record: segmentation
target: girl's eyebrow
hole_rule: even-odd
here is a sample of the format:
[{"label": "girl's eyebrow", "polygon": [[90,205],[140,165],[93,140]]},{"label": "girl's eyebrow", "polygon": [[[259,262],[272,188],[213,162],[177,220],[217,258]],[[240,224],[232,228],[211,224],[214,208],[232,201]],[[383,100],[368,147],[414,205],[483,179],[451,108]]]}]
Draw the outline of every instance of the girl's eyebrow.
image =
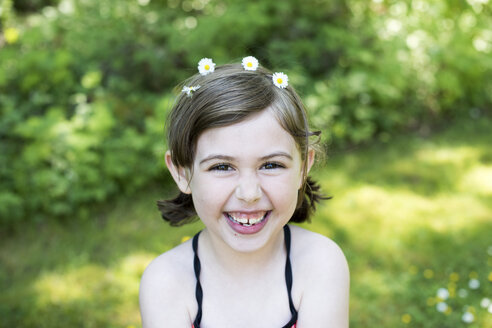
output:
[{"label": "girl's eyebrow", "polygon": [[260,159],[262,160],[266,160],[275,157],[284,157],[290,160],[293,160],[292,156],[289,154],[285,152],[279,151],[280,152],[275,152],[271,154],[265,156]]},{"label": "girl's eyebrow", "polygon": [[[218,154],[213,154],[206,157],[199,162],[199,166],[200,165],[208,161],[217,159],[227,161],[234,161],[235,159],[236,158],[230,156]],[[260,160],[267,160],[276,157],[284,157],[290,160],[293,160],[292,156],[289,154],[285,152],[279,151],[280,152],[275,152],[265,156],[261,157]]]},{"label": "girl's eyebrow", "polygon": [[233,157],[224,155],[217,154],[214,154],[210,155],[200,161],[199,164],[200,165],[206,162],[211,160],[218,159],[228,161],[233,161],[234,159]]}]

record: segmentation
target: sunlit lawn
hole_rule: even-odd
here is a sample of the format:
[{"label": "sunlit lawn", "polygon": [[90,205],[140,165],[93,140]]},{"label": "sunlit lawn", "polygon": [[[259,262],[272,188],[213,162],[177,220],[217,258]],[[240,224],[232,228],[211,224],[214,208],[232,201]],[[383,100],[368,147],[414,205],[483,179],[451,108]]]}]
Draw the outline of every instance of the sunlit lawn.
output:
[{"label": "sunlit lawn", "polygon": [[[389,142],[329,155],[325,164],[317,168],[315,175],[321,181],[325,191],[335,197],[319,209],[317,216],[306,227],[331,237],[344,249],[351,269],[351,327],[492,327],[492,315],[480,304],[483,298],[492,297],[492,121],[483,118],[475,121],[463,120],[429,137],[403,136]],[[12,236],[2,234],[0,244],[0,327],[139,327],[138,296],[139,279],[146,265],[158,254],[180,243],[184,237],[193,235],[202,226],[198,224],[172,229],[160,219],[154,203],[167,192],[163,188],[118,200],[89,221],[26,226]],[[443,312],[437,311],[437,290],[445,287],[450,295],[445,302],[449,308]],[[461,318],[467,310],[474,316],[473,324],[465,324]],[[481,283],[477,289],[469,288],[470,279],[476,279]]]}]

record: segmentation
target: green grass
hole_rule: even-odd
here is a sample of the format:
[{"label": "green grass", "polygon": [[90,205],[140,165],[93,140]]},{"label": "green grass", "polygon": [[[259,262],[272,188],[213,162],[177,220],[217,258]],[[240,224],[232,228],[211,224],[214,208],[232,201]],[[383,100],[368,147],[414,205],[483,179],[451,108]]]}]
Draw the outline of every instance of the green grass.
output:
[{"label": "green grass", "polygon": [[[376,144],[347,152],[331,154],[324,165],[316,168],[315,176],[321,183],[325,191],[335,197],[321,206],[312,223],[304,226],[333,238],[345,251],[351,270],[351,327],[492,327],[492,315],[479,305],[483,297],[492,298],[492,251],[486,252],[492,244],[492,154],[491,140],[492,120],[483,118],[476,121],[460,121],[430,137],[402,136],[383,144]],[[139,279],[146,265],[158,254],[171,248],[201,228],[200,223],[173,229],[160,220],[154,201],[174,191],[164,185],[159,192],[154,189],[109,205],[91,220],[68,222],[64,224],[48,223],[24,227],[11,236],[2,233],[0,244],[0,327],[139,327],[138,294]],[[442,314],[436,310],[436,292],[440,287],[448,288],[452,296],[446,301],[452,310]],[[475,321],[467,326],[460,318],[467,308],[475,315]],[[477,277],[481,284],[475,291],[468,287],[469,279]],[[457,296],[461,288],[467,291],[467,297]]]}]

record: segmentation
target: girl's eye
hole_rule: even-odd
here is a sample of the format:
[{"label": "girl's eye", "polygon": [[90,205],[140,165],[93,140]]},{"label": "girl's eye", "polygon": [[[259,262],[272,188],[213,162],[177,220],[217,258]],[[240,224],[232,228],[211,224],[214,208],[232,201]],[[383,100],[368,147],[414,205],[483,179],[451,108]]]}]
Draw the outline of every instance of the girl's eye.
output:
[{"label": "girl's eye", "polygon": [[226,164],[218,164],[213,166],[208,170],[213,171],[228,171],[232,170],[232,167],[230,165]]},{"label": "girl's eye", "polygon": [[281,168],[285,168],[285,166],[281,165],[282,164],[272,162],[268,162],[263,165],[263,168],[268,170]]}]

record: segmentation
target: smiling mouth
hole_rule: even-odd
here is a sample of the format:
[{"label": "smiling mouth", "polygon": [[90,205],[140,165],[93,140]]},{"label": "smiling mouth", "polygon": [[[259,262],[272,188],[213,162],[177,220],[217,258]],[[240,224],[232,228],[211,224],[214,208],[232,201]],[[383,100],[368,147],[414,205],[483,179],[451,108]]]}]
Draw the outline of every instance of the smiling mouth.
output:
[{"label": "smiling mouth", "polygon": [[260,223],[264,221],[267,216],[270,212],[271,211],[263,211],[259,212],[251,213],[231,212],[225,213],[228,218],[233,222],[241,225],[247,227],[253,226]]}]

